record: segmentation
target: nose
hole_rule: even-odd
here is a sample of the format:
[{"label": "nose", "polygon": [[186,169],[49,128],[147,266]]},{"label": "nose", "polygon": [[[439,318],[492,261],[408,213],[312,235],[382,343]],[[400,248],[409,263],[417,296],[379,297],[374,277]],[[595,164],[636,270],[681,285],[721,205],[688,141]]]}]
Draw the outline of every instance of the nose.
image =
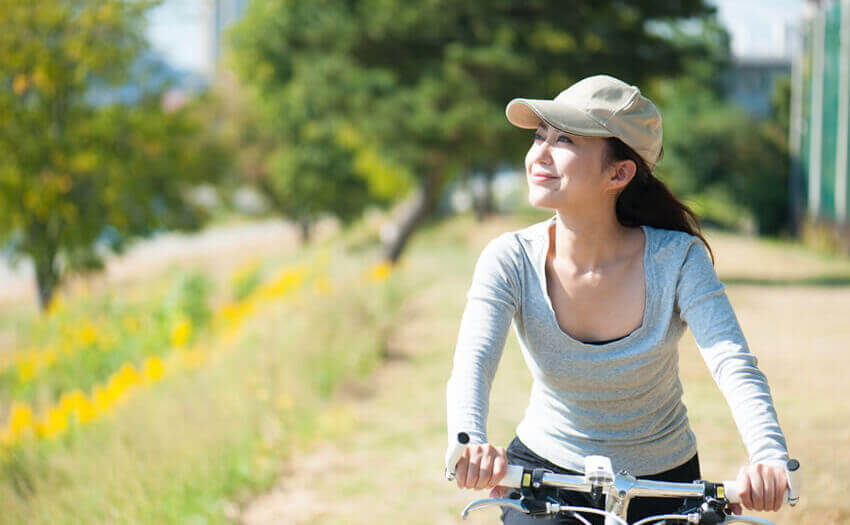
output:
[{"label": "nose", "polygon": [[538,145],[533,146],[530,160],[532,161],[532,165],[536,163],[543,164],[549,164],[552,162],[551,151],[551,145],[548,140],[544,140]]}]

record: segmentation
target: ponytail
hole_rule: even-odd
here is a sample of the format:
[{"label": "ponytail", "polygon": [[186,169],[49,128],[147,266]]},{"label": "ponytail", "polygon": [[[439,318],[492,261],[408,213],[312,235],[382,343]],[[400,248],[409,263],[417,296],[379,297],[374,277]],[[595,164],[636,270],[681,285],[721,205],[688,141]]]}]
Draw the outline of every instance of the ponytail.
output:
[{"label": "ponytail", "polygon": [[606,141],[607,151],[607,164],[621,160],[631,160],[638,166],[635,175],[618,197],[615,208],[618,221],[621,225],[629,227],[642,225],[684,232],[698,237],[705,245],[714,263],[713,253],[702,232],[701,226],[696,214],[670,191],[665,184],[654,176],[644,160],[630,147],[616,137],[607,137]]}]

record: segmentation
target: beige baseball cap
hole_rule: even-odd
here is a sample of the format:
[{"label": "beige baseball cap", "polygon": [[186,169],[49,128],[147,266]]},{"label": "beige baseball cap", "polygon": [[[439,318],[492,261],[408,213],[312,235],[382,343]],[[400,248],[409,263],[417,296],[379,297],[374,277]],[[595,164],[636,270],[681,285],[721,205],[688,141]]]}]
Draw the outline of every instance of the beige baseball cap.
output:
[{"label": "beige baseball cap", "polygon": [[510,101],[505,110],[509,121],[520,128],[535,129],[541,120],[554,127],[577,135],[595,137],[617,137],[637,152],[646,162],[649,168],[653,169],[659,159],[662,143],[662,122],[660,113],[654,104],[640,93],[640,89],[609,75],[595,75],[578,81],[557,95],[553,100],[516,98]]}]

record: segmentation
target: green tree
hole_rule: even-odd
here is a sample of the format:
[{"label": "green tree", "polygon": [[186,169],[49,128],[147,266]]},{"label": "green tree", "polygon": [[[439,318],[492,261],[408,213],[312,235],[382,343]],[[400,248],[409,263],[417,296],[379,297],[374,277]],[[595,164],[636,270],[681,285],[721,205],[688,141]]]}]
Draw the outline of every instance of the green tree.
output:
[{"label": "green tree", "polygon": [[778,234],[787,228],[789,219],[788,188],[787,106],[790,91],[786,84],[780,83],[772,95],[773,115],[765,120],[756,119],[726,99],[726,87],[731,71],[731,53],[727,31],[715,24],[706,24],[699,33],[678,33],[673,37],[681,42],[702,41],[709,53],[701,60],[687,60],[680,75],[655,81],[652,85],[652,96],[661,109],[664,120],[664,158],[655,172],[677,193],[691,199],[706,220],[728,227],[737,227],[744,216],[753,220],[759,233]]},{"label": "green tree", "polygon": [[[568,3],[538,0],[465,1],[431,0],[416,2],[397,0],[364,0],[344,2],[321,0],[309,2],[254,2],[234,37],[237,70],[243,82],[254,87],[262,98],[280,108],[272,113],[281,126],[309,127],[311,120],[334,130],[346,129],[356,136],[354,155],[364,155],[357,148],[367,149],[385,165],[404,168],[383,170],[383,176],[407,178],[417,190],[384,250],[384,258],[395,262],[413,230],[431,213],[446,182],[473,167],[486,169],[505,159],[516,161],[527,146],[504,120],[504,104],[514,96],[550,98],[577,79],[604,71],[634,83],[680,71],[687,58],[706,56],[709,52],[701,41],[677,42],[670,28],[683,19],[699,22],[713,18],[713,8],[703,0],[627,3],[613,0]],[[288,151],[304,146],[297,133],[281,133],[279,147]],[[378,183],[369,185],[403,189],[406,184]],[[355,168],[355,174],[370,177]],[[348,167],[336,164],[344,172]]]},{"label": "green tree", "polygon": [[[269,66],[256,54],[265,45],[261,39],[268,35],[249,30],[254,16],[250,12],[236,34],[235,45],[239,51],[234,60],[236,69],[253,81],[225,80],[217,86],[220,93],[228,95],[226,115],[234,124],[229,143],[237,146],[241,176],[254,184],[265,196],[276,213],[298,224],[302,242],[309,241],[311,225],[323,214],[333,214],[345,224],[359,217],[367,204],[388,200],[382,195],[393,190],[384,187],[372,174],[396,169],[376,156],[353,127],[346,126],[344,120],[346,102],[333,92],[333,86],[347,70],[335,61],[337,57],[318,53],[301,57],[296,66],[302,82],[285,85],[270,80],[259,81],[253,76]],[[400,181],[403,177],[394,170],[392,176],[381,179]]]},{"label": "green tree", "polygon": [[118,104],[97,106],[91,102],[93,84],[103,88],[120,85],[128,79],[129,66],[145,48],[143,33],[144,14],[153,2],[121,0],[46,0],[35,2],[0,0],[0,230],[13,254],[31,258],[35,268],[40,306],[47,307],[64,272],[96,268],[102,264],[100,246],[119,251],[131,237],[170,227],[197,227],[203,217],[185,198],[189,185],[218,173],[225,162],[218,148],[201,138],[202,123],[189,106],[169,113],[162,111],[157,93],[149,94],[131,106]]}]

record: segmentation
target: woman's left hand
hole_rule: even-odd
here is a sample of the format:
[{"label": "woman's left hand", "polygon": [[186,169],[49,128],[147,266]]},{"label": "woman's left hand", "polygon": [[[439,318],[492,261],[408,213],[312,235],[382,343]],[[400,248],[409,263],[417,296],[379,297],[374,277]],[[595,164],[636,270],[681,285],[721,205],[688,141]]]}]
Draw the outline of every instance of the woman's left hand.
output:
[{"label": "woman's left hand", "polygon": [[736,480],[737,487],[740,492],[741,502],[747,509],[758,511],[778,511],[784,502],[787,485],[787,478],[784,468],[765,464],[758,463],[753,465],[749,465],[741,468]]}]

